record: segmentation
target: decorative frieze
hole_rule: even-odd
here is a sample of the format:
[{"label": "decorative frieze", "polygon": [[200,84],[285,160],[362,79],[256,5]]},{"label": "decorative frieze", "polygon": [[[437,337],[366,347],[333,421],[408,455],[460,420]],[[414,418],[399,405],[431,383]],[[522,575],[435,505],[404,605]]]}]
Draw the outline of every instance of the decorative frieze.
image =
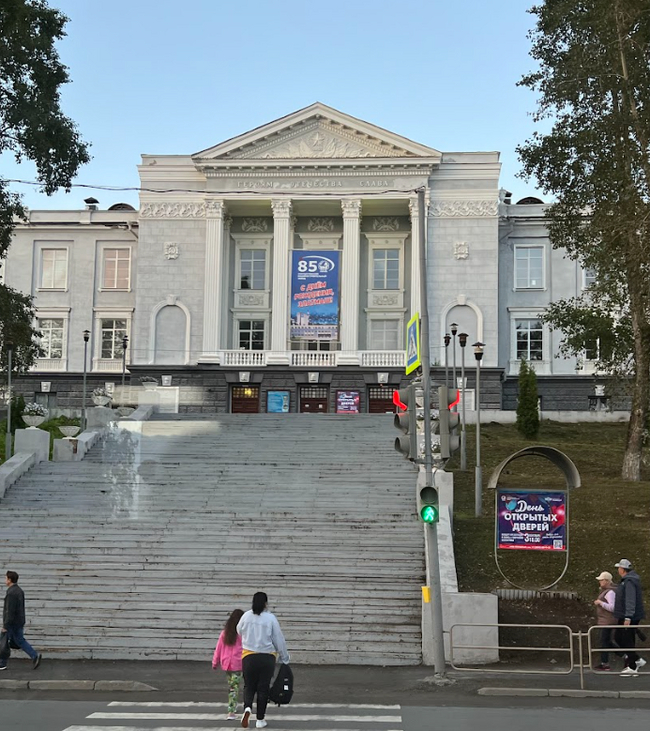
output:
[{"label": "decorative frieze", "polygon": [[260,232],[267,232],[269,227],[268,221],[266,218],[258,217],[253,218],[244,218],[242,221],[242,231],[247,233]]},{"label": "decorative frieze", "polygon": [[205,217],[206,207],[204,202],[170,202],[159,203],[144,203],[140,210],[140,218],[201,218]]},{"label": "decorative frieze", "polygon": [[372,227],[374,231],[395,231],[399,230],[399,219],[396,217],[374,217]]},{"label": "decorative frieze", "polygon": [[397,307],[401,305],[401,293],[395,292],[393,293],[388,293],[382,294],[372,293],[371,300],[371,307]]},{"label": "decorative frieze", "polygon": [[260,307],[264,308],[268,307],[267,294],[264,292],[249,292],[239,291],[236,293],[237,297],[237,307]]},{"label": "decorative frieze", "polygon": [[481,217],[496,216],[498,212],[498,199],[492,200],[440,200],[431,202],[429,208],[429,216],[436,217]]},{"label": "decorative frieze", "polygon": [[307,229],[310,232],[334,232],[334,219],[330,217],[317,217],[315,218],[310,218],[308,222]]},{"label": "decorative frieze", "polygon": [[165,258],[169,260],[173,260],[178,259],[179,255],[179,244],[174,242],[165,242],[164,245],[164,254]]}]

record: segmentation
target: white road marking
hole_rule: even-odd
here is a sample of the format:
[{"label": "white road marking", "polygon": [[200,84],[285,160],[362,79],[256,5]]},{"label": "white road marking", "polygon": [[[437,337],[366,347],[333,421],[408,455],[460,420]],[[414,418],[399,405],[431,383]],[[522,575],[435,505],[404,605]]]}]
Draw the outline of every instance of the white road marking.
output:
[{"label": "white road marking", "polygon": [[[227,703],[211,702],[145,702],[123,701],[113,701],[108,704],[109,707],[139,707],[148,708],[159,707],[188,708],[192,707],[203,708],[227,708]],[[310,703],[304,704],[292,704],[287,708],[344,708],[355,709],[400,710],[400,705],[355,704],[314,704]],[[276,708],[269,704],[269,709]]]},{"label": "white road marking", "polygon": [[[223,720],[223,714],[193,713],[155,713],[149,712],[131,713],[127,712],[117,713],[97,712],[89,715],[87,719],[161,720],[170,720],[174,719],[198,721],[214,721]],[[401,719],[401,715],[379,715],[375,716],[347,715],[286,715],[273,713],[271,718],[275,721],[298,721],[305,722],[324,721],[333,722],[390,723]]]}]

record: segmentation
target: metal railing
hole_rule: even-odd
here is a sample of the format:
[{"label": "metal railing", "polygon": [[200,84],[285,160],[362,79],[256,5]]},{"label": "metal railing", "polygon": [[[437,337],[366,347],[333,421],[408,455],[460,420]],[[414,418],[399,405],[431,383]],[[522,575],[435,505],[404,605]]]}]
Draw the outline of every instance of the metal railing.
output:
[{"label": "metal railing", "polygon": [[[571,674],[574,669],[574,634],[570,627],[563,625],[541,624],[519,624],[481,623],[477,624],[463,623],[458,623],[451,626],[449,632],[450,658],[450,665],[457,670],[476,672],[485,672],[509,674],[527,673],[532,674]],[[476,650],[491,651],[516,651],[564,653],[568,655],[569,664],[567,671],[554,668],[546,670],[542,669],[500,668],[470,667],[464,664],[459,665],[456,660],[455,651],[474,651]],[[562,630],[562,636],[566,631],[567,646],[552,646],[534,645],[530,646],[506,645],[500,645],[498,638],[496,644],[457,644],[454,639],[455,631],[458,635],[457,628],[480,630],[481,628],[501,630],[506,628],[529,629],[543,629]]]},{"label": "metal railing", "polygon": [[[594,646],[593,631],[607,629],[612,631],[613,644],[616,642],[617,632],[624,630],[645,632],[650,636],[650,625],[633,625],[626,627],[619,625],[593,625],[585,632],[576,632],[566,625],[542,624],[458,623],[451,626],[449,632],[450,666],[456,670],[467,672],[475,672],[509,674],[569,675],[578,669],[580,677],[580,689],[585,690],[585,673],[598,673],[592,660],[593,654],[599,652],[607,652],[621,657],[629,649],[616,644],[606,647]],[[530,669],[522,669],[521,667],[497,668],[491,666],[471,667],[457,658],[462,651],[478,651],[489,652],[538,652],[567,654],[569,663],[566,671],[555,667],[548,669],[541,667]],[[466,631],[495,630],[500,634],[502,629],[546,630],[560,630],[563,636],[566,632],[566,644],[559,646],[500,644],[500,637],[495,643],[477,644],[459,644],[455,639],[463,627]],[[634,646],[633,652],[639,655],[650,654],[650,645]]]}]

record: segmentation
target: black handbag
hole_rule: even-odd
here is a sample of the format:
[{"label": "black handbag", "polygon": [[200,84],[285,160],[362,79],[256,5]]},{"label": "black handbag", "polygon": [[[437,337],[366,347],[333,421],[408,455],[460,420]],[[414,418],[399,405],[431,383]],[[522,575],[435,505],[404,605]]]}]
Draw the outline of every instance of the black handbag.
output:
[{"label": "black handbag", "polygon": [[3,631],[0,635],[0,661],[5,662],[11,655],[11,650],[8,633]]}]

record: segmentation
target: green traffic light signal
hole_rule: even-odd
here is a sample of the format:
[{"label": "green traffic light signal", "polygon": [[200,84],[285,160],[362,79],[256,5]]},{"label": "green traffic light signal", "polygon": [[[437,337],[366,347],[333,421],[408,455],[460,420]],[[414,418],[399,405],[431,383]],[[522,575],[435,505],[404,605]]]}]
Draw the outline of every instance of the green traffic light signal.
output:
[{"label": "green traffic light signal", "polygon": [[439,514],[437,508],[428,504],[427,506],[423,507],[420,513],[421,520],[426,523],[434,523],[438,522],[439,518]]},{"label": "green traffic light signal", "polygon": [[422,521],[430,524],[439,522],[439,501],[438,492],[436,488],[432,486],[425,486],[419,490],[418,497],[418,514]]}]

